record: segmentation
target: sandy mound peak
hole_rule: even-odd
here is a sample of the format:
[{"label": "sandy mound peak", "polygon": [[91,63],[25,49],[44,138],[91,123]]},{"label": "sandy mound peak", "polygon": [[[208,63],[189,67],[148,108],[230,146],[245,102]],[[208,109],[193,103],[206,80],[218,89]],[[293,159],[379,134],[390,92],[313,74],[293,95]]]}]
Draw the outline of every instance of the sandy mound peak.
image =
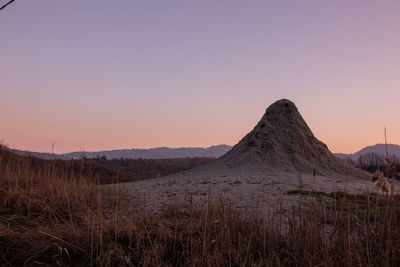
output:
[{"label": "sandy mound peak", "polygon": [[269,106],[261,119],[254,129],[249,133],[225,155],[218,160],[232,167],[251,164],[263,168],[300,172],[310,172],[314,170],[321,174],[326,174],[330,172],[334,172],[350,176],[366,176],[361,172],[333,155],[329,150],[327,146],[316,138],[300,114],[294,103],[286,99],[282,99]]}]

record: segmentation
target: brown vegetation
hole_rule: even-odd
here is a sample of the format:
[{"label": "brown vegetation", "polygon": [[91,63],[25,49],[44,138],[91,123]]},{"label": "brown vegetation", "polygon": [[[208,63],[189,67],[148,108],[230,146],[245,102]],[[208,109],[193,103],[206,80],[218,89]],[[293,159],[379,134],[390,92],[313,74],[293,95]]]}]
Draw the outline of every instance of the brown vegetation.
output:
[{"label": "brown vegetation", "polygon": [[[85,159],[85,163],[95,165],[110,170],[119,175],[118,182],[125,182],[141,180],[152,178],[156,178],[165,176],[187,170],[212,162],[215,158],[183,158],[161,159],[112,159],[108,160],[104,158]],[[108,179],[104,179],[103,183],[112,183],[116,180]]]},{"label": "brown vegetation", "polygon": [[[28,165],[30,169],[36,173],[51,169],[57,177],[65,175],[82,178],[102,184],[108,184],[120,182],[128,182],[153,178],[161,177],[187,170],[212,162],[215,158],[184,158],[162,159],[115,159],[107,160],[105,157],[88,159],[84,158],[80,159],[62,160],[63,159],[46,160],[31,156],[22,156],[1,148],[0,144],[0,152],[3,158],[18,165],[23,164]],[[2,164],[7,164],[5,159]]]},{"label": "brown vegetation", "polygon": [[[205,208],[191,204],[166,207],[162,212],[131,213],[122,204],[128,202],[130,196],[122,192],[106,191],[95,183],[97,177],[86,177],[70,172],[59,173],[52,164],[39,170],[32,165],[32,159],[14,157],[6,153],[0,153],[0,265],[79,265],[174,266],[178,265],[199,266],[308,266],[324,265],[363,266],[374,265],[398,266],[400,262],[400,201],[397,196],[362,195],[358,196],[339,192],[331,197],[313,192],[308,194],[315,197],[315,201],[303,202],[299,197],[299,204],[290,211],[274,210],[261,215],[248,210],[244,212],[227,203],[211,203]],[[307,194],[305,190],[291,193]]]}]

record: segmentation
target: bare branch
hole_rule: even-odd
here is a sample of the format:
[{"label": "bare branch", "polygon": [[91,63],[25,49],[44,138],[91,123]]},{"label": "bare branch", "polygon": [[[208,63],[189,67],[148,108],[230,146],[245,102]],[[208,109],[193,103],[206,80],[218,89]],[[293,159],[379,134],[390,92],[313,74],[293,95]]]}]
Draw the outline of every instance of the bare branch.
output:
[{"label": "bare branch", "polygon": [[0,8],[0,12],[2,10],[10,4],[16,0],[12,0],[10,1],[1,7]]}]

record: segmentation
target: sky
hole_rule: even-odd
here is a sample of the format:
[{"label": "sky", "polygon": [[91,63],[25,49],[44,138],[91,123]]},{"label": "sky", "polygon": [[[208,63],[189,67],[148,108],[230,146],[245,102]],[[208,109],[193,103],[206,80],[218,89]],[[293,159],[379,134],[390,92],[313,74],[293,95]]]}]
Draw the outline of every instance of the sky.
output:
[{"label": "sky", "polygon": [[400,97],[400,1],[337,0],[333,1],[257,1],[214,0],[194,1],[72,0],[66,1],[44,0],[17,0],[0,12],[0,141],[10,147],[33,151],[61,153],[80,150],[90,151],[127,148],[209,146],[219,144],[234,145],[257,124],[269,105],[282,98],[290,99],[295,103],[316,137],[328,145],[332,152],[353,153],[366,146],[384,142],[383,128],[386,124],[389,143],[400,143],[399,103]]}]

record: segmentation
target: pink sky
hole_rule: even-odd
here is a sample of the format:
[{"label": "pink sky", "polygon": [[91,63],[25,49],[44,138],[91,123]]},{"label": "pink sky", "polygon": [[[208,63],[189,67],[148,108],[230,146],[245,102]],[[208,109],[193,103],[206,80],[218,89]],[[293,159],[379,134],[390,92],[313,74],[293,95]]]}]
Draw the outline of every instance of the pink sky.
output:
[{"label": "pink sky", "polygon": [[278,99],[287,98],[295,102],[314,134],[334,152],[352,153],[365,146],[383,142],[383,127],[387,124],[389,142],[400,144],[399,104],[400,96],[400,1],[200,1],[122,1],[112,5],[107,1],[42,1],[16,1],[0,13],[0,139],[11,147],[35,151],[49,152],[54,141],[56,153],[83,150],[87,151],[124,148],[207,146],[223,143],[233,145],[255,126],[267,107]]}]

